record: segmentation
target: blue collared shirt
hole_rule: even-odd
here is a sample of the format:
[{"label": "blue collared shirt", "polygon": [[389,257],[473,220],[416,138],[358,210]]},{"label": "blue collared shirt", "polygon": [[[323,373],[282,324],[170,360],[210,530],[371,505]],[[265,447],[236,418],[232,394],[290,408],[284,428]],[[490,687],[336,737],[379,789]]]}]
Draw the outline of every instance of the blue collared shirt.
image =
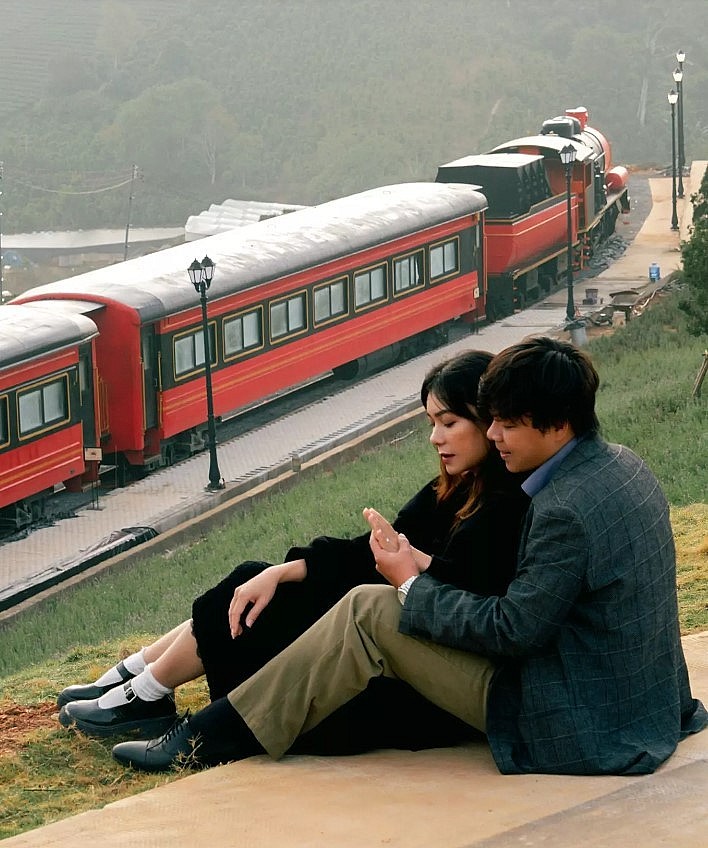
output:
[{"label": "blue collared shirt", "polygon": [[578,438],[574,437],[555,454],[530,474],[528,478],[522,483],[521,487],[526,494],[531,498],[543,489],[551,479],[557,467],[561,462],[572,450],[578,442]]}]

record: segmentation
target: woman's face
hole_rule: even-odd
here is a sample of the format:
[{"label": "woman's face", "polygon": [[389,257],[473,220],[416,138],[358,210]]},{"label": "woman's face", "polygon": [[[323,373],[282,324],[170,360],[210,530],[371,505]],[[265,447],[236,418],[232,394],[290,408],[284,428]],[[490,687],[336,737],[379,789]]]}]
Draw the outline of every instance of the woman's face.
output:
[{"label": "woman's face", "polygon": [[489,453],[491,446],[486,436],[486,427],[482,424],[478,425],[470,419],[458,416],[442,405],[432,393],[427,397],[426,408],[427,416],[432,428],[430,442],[435,447],[448,474],[455,476],[477,469]]}]

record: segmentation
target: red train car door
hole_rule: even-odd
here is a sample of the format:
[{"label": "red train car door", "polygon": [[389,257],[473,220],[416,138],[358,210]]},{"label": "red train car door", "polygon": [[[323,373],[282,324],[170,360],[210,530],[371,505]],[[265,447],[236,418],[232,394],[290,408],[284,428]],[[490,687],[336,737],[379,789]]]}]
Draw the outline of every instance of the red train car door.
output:
[{"label": "red train car door", "polygon": [[96,407],[94,397],[94,380],[92,354],[90,345],[83,345],[79,350],[78,374],[83,436],[83,443],[85,447],[94,447],[98,445],[96,431],[96,418],[95,413]]},{"label": "red train car door", "polygon": [[158,381],[158,371],[156,357],[156,342],[154,325],[142,327],[141,334],[141,348],[142,364],[144,380],[143,384],[145,427],[146,431],[156,428],[158,423],[157,401]]}]

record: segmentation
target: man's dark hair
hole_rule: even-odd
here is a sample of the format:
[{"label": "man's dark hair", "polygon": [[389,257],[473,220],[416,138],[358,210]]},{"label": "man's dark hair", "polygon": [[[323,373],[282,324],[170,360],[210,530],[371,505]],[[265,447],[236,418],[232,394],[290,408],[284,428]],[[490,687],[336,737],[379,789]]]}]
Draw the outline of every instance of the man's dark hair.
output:
[{"label": "man's dark hair", "polygon": [[543,431],[568,422],[576,436],[599,431],[599,424],[595,411],[595,397],[599,384],[599,376],[587,355],[569,343],[545,337],[534,337],[507,348],[494,357],[480,383],[477,407],[482,415],[515,421],[527,416],[534,428]]}]

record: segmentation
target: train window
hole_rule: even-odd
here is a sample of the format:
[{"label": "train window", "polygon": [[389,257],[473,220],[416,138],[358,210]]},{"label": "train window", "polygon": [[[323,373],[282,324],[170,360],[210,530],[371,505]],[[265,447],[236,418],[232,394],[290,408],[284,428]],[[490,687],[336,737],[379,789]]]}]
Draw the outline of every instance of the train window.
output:
[{"label": "train window", "polygon": [[429,251],[430,261],[430,277],[432,281],[455,274],[459,271],[458,250],[458,240],[457,238],[431,246]]},{"label": "train window", "polygon": [[18,393],[18,415],[20,436],[25,436],[49,425],[54,425],[65,422],[68,418],[68,384],[66,376],[59,378],[36,387]]},{"label": "train window", "polygon": [[0,397],[0,447],[4,446],[9,443],[9,415],[8,400],[7,396]]},{"label": "train window", "polygon": [[[189,373],[201,368],[205,362],[203,329],[177,337],[174,341],[174,368],[176,377],[182,377]],[[209,324],[210,361],[212,365],[216,364],[216,333],[214,324]]]},{"label": "train window", "polygon": [[423,285],[423,275],[422,271],[423,263],[423,258],[422,251],[418,251],[401,258],[394,260],[394,295],[422,285]]},{"label": "train window", "polygon": [[374,302],[382,300],[386,297],[386,270],[385,266],[378,266],[355,274],[354,279],[354,295],[356,308],[367,305]]},{"label": "train window", "polygon": [[270,304],[270,334],[271,340],[281,339],[285,336],[293,334],[306,329],[306,305],[304,292],[291,297]]},{"label": "train window", "polygon": [[262,307],[235,316],[224,319],[223,327],[224,337],[224,354],[225,358],[239,354],[249,350],[262,347],[263,342],[262,321]]},{"label": "train window", "polygon": [[315,324],[320,324],[343,315],[348,312],[347,299],[347,279],[343,278],[334,282],[315,288],[314,295],[314,316]]}]

